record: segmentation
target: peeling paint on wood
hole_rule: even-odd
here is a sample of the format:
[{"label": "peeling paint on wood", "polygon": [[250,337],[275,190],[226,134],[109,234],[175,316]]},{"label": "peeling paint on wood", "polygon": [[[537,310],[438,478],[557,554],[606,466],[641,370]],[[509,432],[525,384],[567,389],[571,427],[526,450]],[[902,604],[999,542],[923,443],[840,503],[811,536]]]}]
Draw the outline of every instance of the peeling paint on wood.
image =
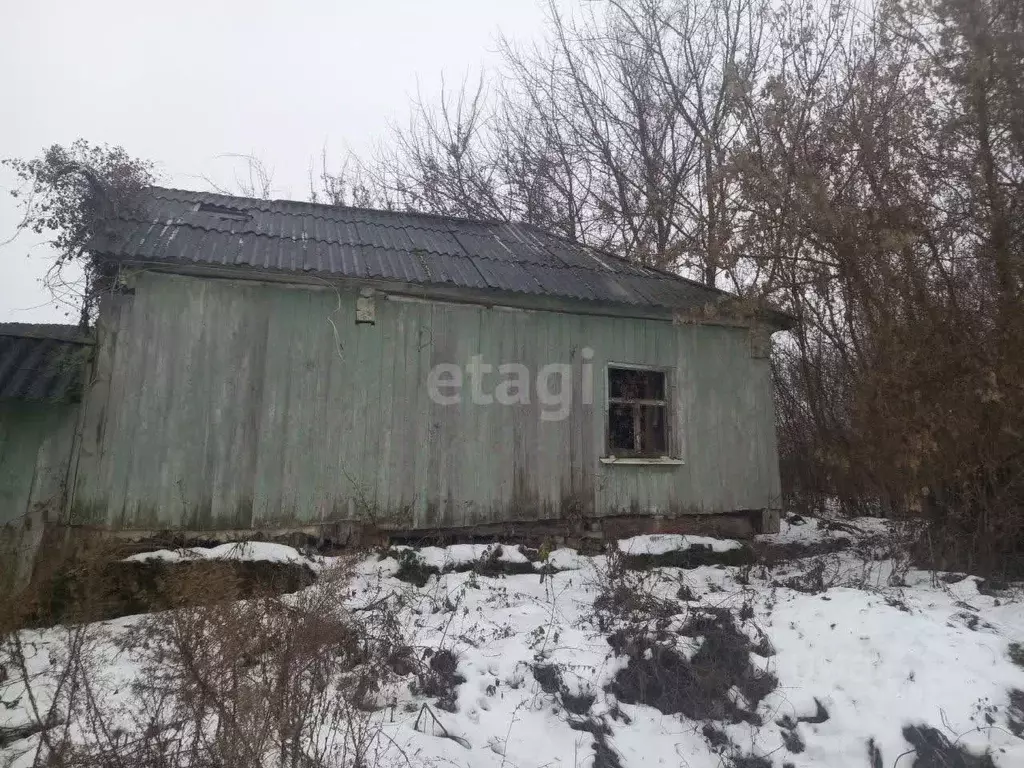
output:
[{"label": "peeling paint on wood", "polygon": [[[679,516],[776,507],[780,500],[769,361],[752,357],[747,328],[541,311],[511,312],[476,305],[377,300],[374,324],[355,323],[359,292],[341,286],[320,288],[143,272],[133,295],[117,297],[103,306],[94,385],[87,394],[70,522],[119,528],[208,529],[303,526],[357,520],[392,529],[472,526],[502,522],[635,515]],[[605,366],[610,362],[670,369],[671,454],[685,463],[671,466],[619,466],[600,463],[605,441]],[[543,421],[539,399],[513,406],[473,404],[465,391],[460,404],[445,407],[429,400],[427,374],[439,362],[465,366],[474,354],[493,364],[519,362],[535,374],[546,363],[566,363],[572,368],[572,404],[564,421]],[[582,348],[593,349],[594,403],[582,403]],[[484,375],[483,391],[494,392],[498,374]]]}]

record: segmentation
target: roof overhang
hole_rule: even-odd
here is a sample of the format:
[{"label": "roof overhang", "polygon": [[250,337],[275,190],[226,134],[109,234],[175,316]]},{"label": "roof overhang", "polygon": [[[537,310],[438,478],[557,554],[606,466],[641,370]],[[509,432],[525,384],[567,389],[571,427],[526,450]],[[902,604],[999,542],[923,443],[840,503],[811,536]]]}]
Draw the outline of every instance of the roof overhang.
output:
[{"label": "roof overhang", "polygon": [[130,284],[132,271],[171,274],[212,279],[236,280],[281,285],[301,286],[308,289],[358,293],[361,289],[369,288],[382,295],[455,304],[464,304],[495,308],[500,307],[571,314],[654,320],[679,324],[699,324],[749,327],[760,324],[779,330],[792,326],[786,320],[789,316],[772,310],[758,314],[734,312],[725,301],[703,307],[682,309],[591,301],[499,290],[480,290],[444,284],[407,283],[388,279],[360,278],[310,272],[275,271],[264,269],[250,269],[240,266],[221,266],[197,263],[193,264],[116,259],[127,272],[124,277]]}]

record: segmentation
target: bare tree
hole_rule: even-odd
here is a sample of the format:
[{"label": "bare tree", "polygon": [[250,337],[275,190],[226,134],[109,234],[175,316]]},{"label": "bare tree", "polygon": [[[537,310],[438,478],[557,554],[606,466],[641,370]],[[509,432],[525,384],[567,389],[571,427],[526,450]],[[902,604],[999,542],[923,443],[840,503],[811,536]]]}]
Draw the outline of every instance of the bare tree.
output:
[{"label": "bare tree", "polygon": [[233,187],[229,188],[217,183],[208,175],[201,176],[202,180],[212,189],[216,192],[227,195],[238,195],[246,197],[265,200],[273,197],[273,189],[274,169],[266,164],[261,158],[254,153],[227,153],[218,156],[218,159],[225,159],[231,161],[233,165]]},{"label": "bare tree", "polygon": [[779,59],[758,98],[751,101],[741,175],[745,238],[760,272],[761,289],[779,299],[802,320],[791,345],[782,346],[777,357],[782,431],[790,483],[815,495],[838,494],[852,505],[878,499],[894,510],[909,509],[923,501],[950,534],[939,544],[961,568],[1021,568],[1020,554],[1013,549],[1024,525],[1018,512],[1024,493],[1020,413],[1024,362],[1017,342],[1024,320],[1021,297],[1023,240],[1018,221],[1022,203],[1019,80],[1024,27],[1014,5],[995,0],[988,2],[882,3],[866,16],[857,6],[824,17],[794,9],[783,20]]},{"label": "bare tree", "polygon": [[1024,501],[1024,386],[1024,360],[1018,340],[1024,336],[1024,14],[1012,0],[838,0],[827,5],[800,0],[609,0],[568,19],[551,7],[548,39],[526,50],[504,41],[504,69],[498,87],[443,95],[439,108],[417,103],[413,120],[380,162],[399,205],[456,214],[527,220],[651,265],[683,271],[703,281],[772,300],[800,319],[799,327],[776,348],[775,363],[785,486],[792,499],[837,500],[848,510],[908,511],[924,503],[951,533],[952,558],[991,568],[1017,562]]},{"label": "bare tree", "polygon": [[531,221],[561,232],[570,239],[619,251],[647,264],[690,271],[710,285],[726,274],[739,284],[735,223],[738,210],[733,154],[743,136],[742,98],[759,78],[768,7],[759,0],[724,0],[706,3],[617,0],[570,20],[549,5],[549,39],[543,44],[524,49],[507,40],[502,43],[505,65],[501,86],[487,91],[482,83],[452,94],[444,90],[436,107],[417,101],[410,127],[396,132],[393,143],[378,159],[378,175],[402,205],[436,212]]}]

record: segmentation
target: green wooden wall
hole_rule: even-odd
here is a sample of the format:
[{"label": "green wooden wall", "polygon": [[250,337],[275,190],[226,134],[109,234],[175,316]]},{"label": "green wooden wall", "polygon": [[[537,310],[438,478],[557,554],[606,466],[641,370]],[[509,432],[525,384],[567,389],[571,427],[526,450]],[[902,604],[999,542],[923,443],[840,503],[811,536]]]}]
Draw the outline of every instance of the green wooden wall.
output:
[{"label": "green wooden wall", "polygon": [[[375,298],[375,324],[356,324],[355,290],[141,273],[133,293],[103,307],[95,379],[87,397],[71,521],[130,529],[283,527],[333,521],[366,520],[397,527],[455,526],[577,515],[708,513],[779,506],[779,486],[769,363],[752,357],[746,329],[433,302]],[[685,460],[681,466],[603,465],[605,368],[609,362],[670,368],[673,453]],[[432,404],[426,386],[428,371],[438,363],[466,364],[475,353],[491,364],[522,362],[534,373],[546,363],[571,363],[575,390],[568,419],[544,421],[535,391],[529,405],[474,405],[466,395],[455,407]],[[593,349],[594,404],[582,403],[583,348]],[[484,381],[483,391],[493,393],[498,374]]]},{"label": "green wooden wall", "polygon": [[28,513],[45,509],[55,521],[60,511],[78,408],[76,404],[42,403],[13,401],[0,401],[0,524],[21,523]]}]

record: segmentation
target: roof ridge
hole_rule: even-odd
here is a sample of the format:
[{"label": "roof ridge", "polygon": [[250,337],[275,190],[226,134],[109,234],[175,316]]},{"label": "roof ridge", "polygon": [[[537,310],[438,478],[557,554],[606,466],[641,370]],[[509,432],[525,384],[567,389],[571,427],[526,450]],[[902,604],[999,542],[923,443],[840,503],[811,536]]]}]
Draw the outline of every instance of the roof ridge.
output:
[{"label": "roof ridge", "polygon": [[[380,244],[369,242],[350,243],[337,240],[314,237],[299,238],[274,233],[250,231],[233,231],[206,226],[194,222],[174,221],[174,226],[202,232],[215,233],[231,236],[240,235],[278,240],[290,240],[296,242],[310,242],[356,248],[366,248],[384,251],[394,250]],[[462,251],[461,255],[437,251],[421,247],[413,247],[407,251],[416,254],[426,253],[442,256],[449,256],[464,259],[472,264],[474,259],[480,259],[494,263],[508,263],[504,260],[483,254],[470,254],[458,238],[458,232],[450,231]],[[525,262],[545,269],[562,270],[579,270],[601,274],[602,270],[567,264],[545,246],[545,251],[561,263],[556,266],[530,262]],[[163,222],[154,222],[141,217],[126,216],[121,219],[143,225],[147,225],[151,228],[164,226]],[[400,231],[406,228],[381,225]],[[640,265],[625,261],[628,266],[636,267]]]},{"label": "roof ridge", "polygon": [[336,211],[405,215],[431,219],[446,222],[473,223],[489,225],[500,225],[514,223],[507,220],[490,218],[474,218],[425,212],[412,209],[395,209],[337,205],[304,201],[285,198],[255,198],[242,195],[230,195],[219,192],[212,192],[151,185],[147,189],[152,191],[178,193],[189,196],[204,195],[226,200],[245,201],[251,207],[259,208],[259,204],[284,204]]},{"label": "roof ridge", "polygon": [[[314,219],[335,223],[344,223],[363,224],[395,231],[405,231],[411,229],[423,232],[442,232],[450,234],[458,231],[451,228],[432,228],[415,225],[405,225],[365,219],[341,219],[311,214],[305,214]],[[152,218],[140,213],[127,210],[119,213],[118,218],[123,221],[153,224],[164,223],[164,218],[155,223]],[[176,217],[171,217],[176,225],[207,228],[193,222],[178,221]],[[262,209],[263,213],[278,215],[297,215]],[[466,220],[470,223],[488,224],[488,222],[473,220]],[[371,209],[359,209],[359,212],[375,212]],[[386,211],[376,211],[380,213],[390,213]],[[334,209],[347,211],[348,209]]]}]

